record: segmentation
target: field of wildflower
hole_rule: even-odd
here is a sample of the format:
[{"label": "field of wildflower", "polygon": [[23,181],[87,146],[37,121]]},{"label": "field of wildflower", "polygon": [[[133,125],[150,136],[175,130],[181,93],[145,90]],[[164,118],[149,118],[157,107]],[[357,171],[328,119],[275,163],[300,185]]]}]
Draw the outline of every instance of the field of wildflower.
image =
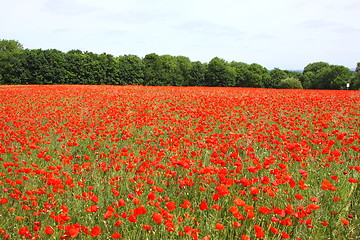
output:
[{"label": "field of wildflower", "polygon": [[107,86],[60,86],[0,86],[0,239],[214,239],[360,239],[360,187],[360,91],[283,90],[240,88]]}]

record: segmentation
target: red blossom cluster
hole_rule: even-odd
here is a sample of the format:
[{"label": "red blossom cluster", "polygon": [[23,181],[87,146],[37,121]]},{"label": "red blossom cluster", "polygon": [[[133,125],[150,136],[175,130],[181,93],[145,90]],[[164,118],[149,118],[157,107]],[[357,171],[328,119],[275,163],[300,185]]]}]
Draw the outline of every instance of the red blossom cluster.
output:
[{"label": "red blossom cluster", "polygon": [[334,228],[342,228],[348,238],[359,236],[356,227],[359,220],[356,195],[360,176],[360,93],[353,91],[318,91],[229,88],[195,88],[124,86],[1,86],[0,91],[0,211],[0,239],[45,239],[51,236],[61,239],[77,238],[119,239],[152,238],[159,239],[171,236],[195,239],[248,239],[258,238],[307,239],[310,234],[333,239]]}]

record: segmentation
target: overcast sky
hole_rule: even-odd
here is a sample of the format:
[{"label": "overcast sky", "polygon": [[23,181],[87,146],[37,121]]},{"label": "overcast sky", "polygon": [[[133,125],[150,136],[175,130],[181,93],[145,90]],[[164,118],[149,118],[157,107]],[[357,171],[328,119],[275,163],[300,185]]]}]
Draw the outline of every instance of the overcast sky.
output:
[{"label": "overcast sky", "polygon": [[212,58],[217,56],[226,60],[260,64],[269,69],[277,67],[281,69],[301,70],[309,63],[321,61],[353,68],[360,62],[360,0],[209,0],[9,0],[0,0],[0,39],[17,40],[27,49],[56,49],[66,52],[72,49],[117,55],[134,54],[142,57],[150,53],[188,56],[193,61],[209,62]]}]

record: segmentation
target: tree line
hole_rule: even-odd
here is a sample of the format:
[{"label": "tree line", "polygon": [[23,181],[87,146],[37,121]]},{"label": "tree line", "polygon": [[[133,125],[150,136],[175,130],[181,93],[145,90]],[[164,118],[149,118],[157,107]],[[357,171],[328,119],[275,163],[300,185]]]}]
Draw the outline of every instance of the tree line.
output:
[{"label": "tree line", "polygon": [[40,49],[24,49],[20,43],[14,40],[0,40],[0,84],[87,84],[96,85],[100,84],[113,85],[138,85],[161,86],[197,86],[232,87],[279,88],[332,89],[346,89],[349,82],[351,89],[360,89],[360,63],[358,63],[355,73],[342,65],[333,65],[323,62],[309,63],[302,72],[283,70],[276,68],[269,70],[256,63],[249,64],[235,61],[229,62],[217,57],[213,58],[208,64],[197,61],[191,61],[188,57],[182,56],[160,55],[153,53],[147,55],[143,58],[133,55],[114,56],[106,53],[100,54],[78,50],[72,50],[65,53],[55,49],[44,50]]}]

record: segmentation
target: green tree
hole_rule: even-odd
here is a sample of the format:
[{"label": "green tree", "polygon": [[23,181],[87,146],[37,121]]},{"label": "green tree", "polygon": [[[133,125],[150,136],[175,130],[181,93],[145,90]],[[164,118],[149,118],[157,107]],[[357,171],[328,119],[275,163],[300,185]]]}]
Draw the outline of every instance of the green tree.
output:
[{"label": "green tree", "polygon": [[205,77],[206,82],[208,86],[227,87],[231,87],[235,86],[236,76],[236,70],[235,68],[230,66],[230,64],[223,59],[221,59],[217,57],[214,57],[209,63],[207,67],[207,71]]},{"label": "green tree", "polygon": [[117,81],[117,84],[126,85],[142,85],[144,82],[144,64],[141,58],[137,56],[133,55],[125,55],[123,56],[119,56],[118,59],[119,77]]},{"label": "green tree", "polygon": [[24,67],[24,63],[23,46],[18,42],[14,40],[1,40],[0,43],[0,84],[23,84],[23,80],[27,78],[26,74],[26,70]]},{"label": "green tree", "polygon": [[277,87],[283,89],[303,89],[301,81],[299,79],[292,77],[288,77],[286,78],[281,80],[278,85]]},{"label": "green tree", "polygon": [[346,89],[346,85],[350,80],[352,74],[350,69],[340,65],[330,65],[329,67],[321,69],[318,73],[318,75],[316,79],[317,81],[315,85],[315,88],[320,89]]},{"label": "green tree", "polygon": [[176,57],[169,55],[164,55],[160,56],[156,54],[152,53],[145,56],[143,60],[144,64],[144,76],[146,85],[173,86],[182,86],[187,85],[188,78],[190,70],[190,61],[188,58],[180,56]]},{"label": "green tree", "polygon": [[303,73],[304,74],[308,72],[312,72],[316,73],[321,70],[321,69],[326,68],[330,66],[330,64],[325,62],[314,62],[309,64],[304,68]]},{"label": "green tree", "polygon": [[287,75],[288,77],[292,77],[296,78],[300,80],[301,76],[302,76],[302,72],[298,71],[283,70]]},{"label": "green tree", "polygon": [[66,70],[68,73],[68,80],[69,84],[87,84],[91,85],[100,84],[106,84],[105,80],[107,72],[106,71],[106,67],[104,64],[104,59],[107,59],[106,55],[102,56],[91,52],[83,52],[80,50],[71,50],[67,52],[66,57],[67,62],[66,66]]},{"label": "green tree", "polygon": [[106,76],[106,71],[103,64],[102,65],[102,60],[100,56],[97,54],[91,52],[85,51],[87,52],[84,52],[82,60],[83,60],[82,64],[83,70],[82,75],[83,73],[83,77],[82,81],[86,84],[94,85],[101,84],[105,84],[104,80]]},{"label": "green tree", "polygon": [[183,81],[181,72],[177,61],[176,58],[170,55],[163,55],[161,56],[160,57],[161,65],[158,78],[159,84],[159,85],[166,86],[176,86]]},{"label": "green tree", "polygon": [[302,73],[300,72],[286,70],[282,70],[278,68],[274,68],[274,69],[270,71],[271,83],[271,87],[278,88],[278,86],[282,80],[289,78],[301,79]]},{"label": "green tree", "polygon": [[357,65],[356,69],[352,76],[350,81],[351,85],[350,84],[350,89],[355,90],[360,90],[360,62],[358,62]]},{"label": "green tree", "polygon": [[249,74],[249,65],[245,63],[241,62],[232,61],[230,64],[230,66],[234,68],[236,73],[235,83],[235,87],[246,87],[247,77]]},{"label": "green tree", "polygon": [[100,83],[103,84],[111,85],[115,85],[119,84],[120,78],[119,71],[119,62],[117,57],[116,59],[113,55],[104,53],[97,56],[100,64],[102,67],[103,71],[103,75],[104,75],[102,79],[100,79]]},{"label": "green tree", "polygon": [[306,73],[301,76],[300,80],[302,83],[304,89],[310,89],[314,88],[314,83],[316,78],[316,74],[313,72],[308,72]]},{"label": "green tree", "polygon": [[48,65],[47,72],[48,75],[44,77],[47,84],[67,84],[69,74],[66,70],[66,62],[65,53],[55,49],[48,49],[50,50],[45,50],[43,53]]},{"label": "green tree", "polygon": [[0,41],[0,53],[4,53],[4,52],[8,53],[12,52],[21,52],[23,49],[23,45],[17,41],[15,40],[7,40],[3,39],[1,40]]},{"label": "green tree", "polygon": [[305,66],[304,73],[301,79],[304,88],[315,89],[346,89],[346,83],[350,81],[352,74],[349,68],[343,66],[337,65],[330,65],[326,63],[322,62],[314,63]]},{"label": "green tree", "polygon": [[[84,74],[86,75],[84,80],[87,80],[86,84],[94,84],[92,85],[100,84],[104,85],[105,84],[112,84],[109,82],[113,81],[108,78],[108,77],[110,66],[111,66],[109,60],[113,58],[112,55],[106,54],[104,53],[99,55],[91,52],[84,52],[83,65],[85,73]],[[114,64],[113,67],[115,67]]]},{"label": "green tree", "polygon": [[270,75],[272,83],[272,87],[275,87],[280,84],[281,80],[283,80],[289,77],[288,73],[285,71],[278,68],[275,68],[269,72]]},{"label": "green tree", "polygon": [[327,68],[331,65],[325,62],[313,62],[315,63],[311,63],[306,66],[303,71],[303,74],[300,79],[304,88],[309,89],[315,89],[320,88],[321,83],[320,85],[319,81],[321,81],[319,78],[319,72],[326,68]]},{"label": "green tree", "polygon": [[65,54],[66,64],[65,68],[68,73],[67,84],[83,84],[83,64],[83,57],[84,59],[83,52],[80,50],[70,50]]},{"label": "green tree", "polygon": [[65,54],[58,50],[54,49],[46,50],[36,49],[32,50],[26,49],[23,53],[25,57],[25,67],[29,74],[29,76],[26,81],[26,84],[65,84],[68,73],[67,73],[65,68],[66,64]]},{"label": "green tree", "polygon": [[175,59],[177,61],[177,65],[178,77],[176,84],[178,86],[189,86],[190,70],[191,72],[192,66],[191,62],[189,58],[184,56],[176,56]]},{"label": "green tree", "polygon": [[264,67],[258,64],[254,63],[250,65],[245,73],[245,79],[244,86],[246,87],[263,88],[267,87],[271,87],[271,77],[268,70]]},{"label": "green tree", "polygon": [[152,53],[146,55],[143,60],[144,68],[144,85],[152,86],[153,85],[161,85],[160,78],[160,72],[162,69],[162,62],[159,55],[155,54],[156,53]]},{"label": "green tree", "polygon": [[356,67],[355,72],[358,73],[360,72],[360,62],[358,62]]},{"label": "green tree", "polygon": [[30,74],[29,78],[26,80],[26,84],[43,84],[44,82],[44,76],[49,77],[50,73],[47,72],[51,71],[51,70],[44,55],[43,50],[39,49],[35,49],[31,50],[28,49],[24,51],[26,62],[26,67],[28,70]]},{"label": "green tree", "polygon": [[200,61],[195,61],[197,62],[191,62],[191,68],[189,74],[189,80],[188,85],[191,86],[206,86],[205,77],[207,67],[206,64],[201,63]]}]

